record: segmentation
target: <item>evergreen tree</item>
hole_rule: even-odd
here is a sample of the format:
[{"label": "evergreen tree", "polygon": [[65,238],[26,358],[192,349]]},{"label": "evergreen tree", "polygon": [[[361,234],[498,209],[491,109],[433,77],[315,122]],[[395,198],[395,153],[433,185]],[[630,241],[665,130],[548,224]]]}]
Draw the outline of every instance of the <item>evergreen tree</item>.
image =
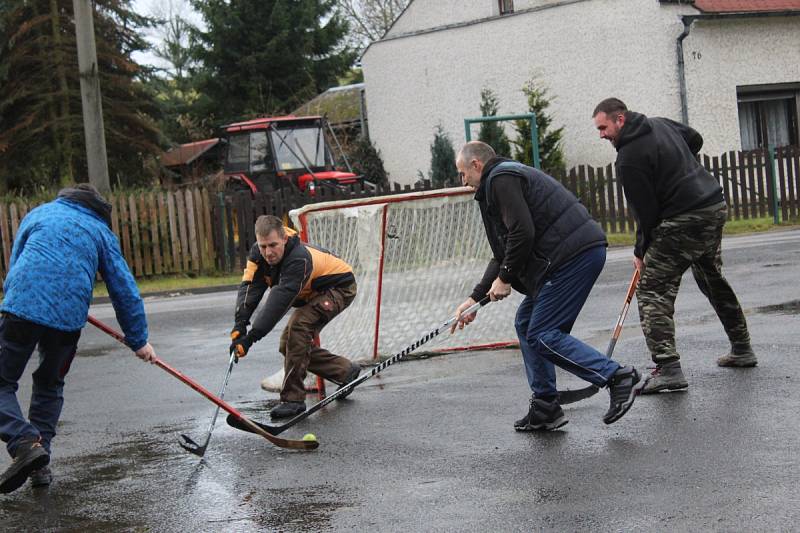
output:
[{"label": "evergreen tree", "polygon": [[432,183],[435,188],[441,188],[447,186],[454,181],[458,173],[455,161],[455,151],[452,143],[448,135],[443,129],[441,125],[437,125],[433,141],[430,147],[431,153],[431,169],[429,175]]},{"label": "evergreen tree", "polygon": [[360,135],[356,140],[349,148],[348,155],[348,159],[355,174],[362,175],[369,181],[375,184],[383,184],[388,183],[388,175],[385,170],[382,159],[379,152],[366,136]]},{"label": "evergreen tree", "polygon": [[217,125],[193,115],[192,108],[199,98],[191,71],[194,64],[191,54],[190,37],[196,29],[189,20],[187,12],[189,8],[185,0],[169,0],[163,11],[157,13],[159,44],[154,47],[153,52],[164,64],[158,73],[147,80],[147,85],[154,94],[159,105],[161,117],[159,127],[164,137],[164,144],[173,145],[205,139],[212,136]]},{"label": "evergreen tree", "polygon": [[[527,82],[522,89],[526,97],[529,111],[535,114],[538,133],[538,138],[541,169],[549,174],[556,176],[562,176],[565,172],[565,161],[562,143],[564,127],[551,130],[553,118],[545,112],[550,105],[546,89],[537,85],[536,80],[532,79]],[[517,120],[515,124],[516,134],[514,159],[528,165],[533,166],[531,136],[531,126],[529,120]]]},{"label": "evergreen tree", "polygon": [[203,97],[198,102],[196,112],[204,116],[212,115],[220,123],[256,115],[275,114],[293,109],[308,99],[337,83],[337,77],[347,72],[355,58],[355,54],[341,44],[347,32],[347,25],[334,11],[334,0],[295,0],[291,2],[279,0],[194,0],[193,4],[205,20],[207,31],[194,31],[195,44],[192,55],[200,62],[198,88]]},{"label": "evergreen tree", "polygon": [[[478,139],[479,140],[488,144],[495,150],[497,156],[510,157],[511,153],[511,149],[509,140],[502,127],[501,123],[492,121],[494,122],[481,122]],[[499,100],[491,89],[485,88],[481,92],[481,102],[480,107],[481,115],[485,117],[497,115]]]},{"label": "evergreen tree", "polygon": [[[0,157],[0,187],[23,192],[86,180],[87,176],[78,63],[71,0],[6,0],[0,12]],[[149,20],[130,11],[130,0],[95,0],[94,22],[108,158],[112,183],[130,184],[149,180],[144,161],[158,151],[158,133],[152,118],[157,109],[151,96],[140,81],[141,69],[131,58],[131,54],[148,47],[136,31],[149,25]]]}]

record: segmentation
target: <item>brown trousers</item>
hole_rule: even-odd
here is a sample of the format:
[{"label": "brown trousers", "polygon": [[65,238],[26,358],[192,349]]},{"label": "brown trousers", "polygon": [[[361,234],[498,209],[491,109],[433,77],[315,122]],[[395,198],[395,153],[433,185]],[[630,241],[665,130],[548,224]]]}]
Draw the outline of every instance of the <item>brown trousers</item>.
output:
[{"label": "brown trousers", "polygon": [[351,364],[348,359],[334,354],[314,344],[314,337],[335,317],[350,305],[356,296],[356,283],[346,287],[330,289],[313,297],[307,304],[295,310],[281,336],[279,349],[285,358],[284,365],[285,376],[280,397],[281,401],[304,401],[306,396],[304,382],[307,372],[311,372],[332,382],[343,383],[351,370]]}]

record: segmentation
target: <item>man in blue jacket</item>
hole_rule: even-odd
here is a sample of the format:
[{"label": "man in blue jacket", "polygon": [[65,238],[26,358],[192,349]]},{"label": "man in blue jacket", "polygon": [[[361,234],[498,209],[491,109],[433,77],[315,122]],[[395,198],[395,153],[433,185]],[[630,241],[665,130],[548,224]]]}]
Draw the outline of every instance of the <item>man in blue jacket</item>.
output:
[{"label": "man in blue jacket", "polygon": [[703,144],[703,137],[694,129],[666,118],[650,117],[632,111],[618,98],[608,98],[596,106],[592,118],[601,138],[609,140],[617,150],[616,172],[637,222],[634,263],[643,273],[637,289],[637,298],[641,325],[655,368],[643,394],[688,388],[688,382],[683,374],[675,341],[674,305],[683,273],[690,268],[701,291],[709,300],[720,319],[731,345],[730,352],[717,359],[717,365],[724,367],[754,367],[757,363],[744,314],[736,295],[722,273],[721,243],[723,228],[727,218],[727,207],[719,181],[705,169],[696,158]]},{"label": "man in blue jacket", "polygon": [[[4,299],[0,307],[0,434],[13,461],[0,478],[0,494],[18,489],[30,476],[34,486],[49,485],[52,476],[48,467],[51,441],[55,434],[63,403],[64,378],[75,355],[80,333],[87,320],[96,273],[101,272],[128,345],[143,361],[153,361],[157,356],[148,341],[148,331],[143,305],[138,289],[120,250],[119,243],[110,226],[111,207],[91,185],[81,184],[61,190],[56,200],[33,209],[23,220],[16,235],[10,259],[10,268],[4,284]],[[19,380],[33,351],[38,345],[39,365],[34,374],[28,421],[24,417],[16,396]]]},{"label": "man in blue jacket", "polygon": [[512,287],[526,296],[516,312],[515,324],[529,384],[533,393],[527,415],[513,424],[517,431],[552,430],[568,423],[558,402],[554,364],[599,387],[609,387],[610,406],[603,419],[607,425],[619,420],[633,404],[635,397],[646,382],[634,367],[621,365],[569,334],[605,262],[607,242],[603,231],[576,197],[554,179],[541,171],[507,159],[496,157],[493,149],[481,141],[466,144],[459,152],[456,163],[462,183],[474,189],[493,256],[481,280],[474,289],[471,296],[456,309],[460,327],[475,320],[476,314],[461,316],[466,309],[488,295],[493,302],[509,296]]}]

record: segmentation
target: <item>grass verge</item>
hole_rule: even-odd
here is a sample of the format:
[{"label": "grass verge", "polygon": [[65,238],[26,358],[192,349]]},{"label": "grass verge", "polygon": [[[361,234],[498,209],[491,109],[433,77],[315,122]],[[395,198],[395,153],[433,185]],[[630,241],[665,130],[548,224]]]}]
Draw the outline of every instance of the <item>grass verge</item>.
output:
[{"label": "grass verge", "polygon": [[[723,234],[727,236],[740,234],[765,232],[797,227],[799,226],[797,223],[787,222],[775,225],[771,217],[765,217],[761,218],[733,220],[727,222],[724,228]],[[607,238],[610,246],[633,246],[635,242],[635,233],[608,233]]]},{"label": "grass verge", "polygon": [[[160,276],[146,279],[138,279],[137,284],[141,294],[156,293],[168,291],[177,291],[218,286],[228,286],[235,287],[241,282],[241,274],[234,275],[220,275],[198,276],[193,277],[181,275]],[[94,297],[99,297],[108,296],[108,292],[104,283],[98,282],[95,287],[94,292]]]}]

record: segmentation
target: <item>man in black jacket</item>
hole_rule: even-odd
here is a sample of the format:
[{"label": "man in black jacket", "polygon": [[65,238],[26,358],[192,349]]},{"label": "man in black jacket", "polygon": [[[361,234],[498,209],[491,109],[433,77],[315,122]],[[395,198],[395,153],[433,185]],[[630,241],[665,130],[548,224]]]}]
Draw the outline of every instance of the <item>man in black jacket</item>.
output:
[{"label": "man in black jacket", "polygon": [[616,172],[638,225],[633,264],[644,271],[636,293],[641,324],[656,369],[643,393],[687,388],[688,383],[683,374],[675,344],[674,305],[682,275],[690,267],[700,289],[709,300],[721,321],[731,344],[731,351],[718,359],[718,365],[726,367],[751,367],[757,364],[744,315],[734,292],[722,274],[721,246],[722,230],[727,217],[727,207],[718,181],[696,159],[704,140],[697,131],[667,118],[651,118],[629,110],[620,99],[610,98],[599,103],[593,112],[593,119],[601,137],[610,141],[617,150]]},{"label": "man in black jacket", "polygon": [[607,243],[603,231],[576,198],[553,178],[538,170],[507,159],[497,157],[490,145],[478,141],[468,143],[460,150],[456,162],[462,184],[474,188],[493,256],[481,280],[474,289],[471,296],[456,309],[457,323],[461,328],[476,319],[476,314],[461,316],[467,308],[488,295],[493,302],[509,296],[512,287],[526,296],[517,311],[515,322],[529,385],[533,393],[528,414],[513,425],[518,431],[553,430],[568,423],[558,402],[555,369],[557,365],[595,385],[609,388],[610,406],[603,419],[606,424],[613,423],[625,414],[646,382],[635,368],[622,366],[569,334],[577,317],[605,263]]}]

